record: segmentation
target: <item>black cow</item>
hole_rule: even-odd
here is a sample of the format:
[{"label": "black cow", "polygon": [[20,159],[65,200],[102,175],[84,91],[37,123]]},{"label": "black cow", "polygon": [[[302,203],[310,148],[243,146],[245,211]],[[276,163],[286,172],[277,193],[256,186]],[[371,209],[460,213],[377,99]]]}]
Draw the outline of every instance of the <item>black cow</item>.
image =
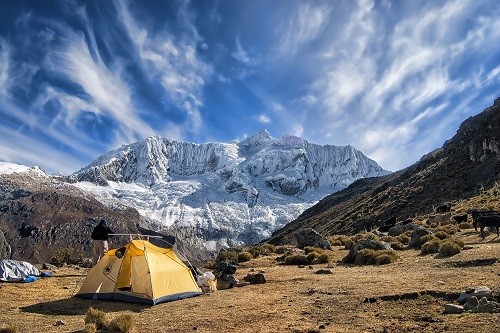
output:
[{"label": "black cow", "polygon": [[446,203],[444,204],[440,205],[434,210],[438,213],[443,213],[450,212],[451,208],[451,203]]},{"label": "black cow", "polygon": [[458,223],[467,222],[468,218],[468,214],[466,213],[462,215],[454,215],[452,218]]},{"label": "black cow", "polygon": [[484,228],[487,227],[491,227],[496,228],[497,236],[500,236],[500,231],[499,233],[500,225],[500,215],[494,215],[491,214],[487,215],[481,215],[477,218],[477,222],[479,226],[481,235],[484,240],[485,237],[484,232]]},{"label": "black cow", "polygon": [[473,222],[473,225],[476,231],[477,231],[478,222],[477,220],[479,216],[486,215],[500,215],[500,212],[499,212],[492,210],[481,210],[473,208],[474,209],[471,209],[467,210],[467,213],[471,214]]}]

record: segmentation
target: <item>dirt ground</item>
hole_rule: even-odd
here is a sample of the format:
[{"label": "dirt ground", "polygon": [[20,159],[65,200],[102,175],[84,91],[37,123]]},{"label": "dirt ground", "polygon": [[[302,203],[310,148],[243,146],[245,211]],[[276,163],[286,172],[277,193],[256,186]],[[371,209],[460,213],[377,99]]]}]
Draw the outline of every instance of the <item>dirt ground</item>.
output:
[{"label": "dirt ground", "polygon": [[245,263],[239,266],[236,277],[241,279],[253,270],[257,272],[263,270],[268,283],[223,290],[193,298],[152,306],[122,303],[85,300],[73,298],[87,271],[73,267],[64,267],[54,272],[52,277],[26,284],[10,283],[0,283],[0,327],[11,324],[17,326],[19,332],[83,332],[85,313],[90,306],[104,311],[110,319],[120,314],[131,314],[135,324],[132,332],[346,332],[500,332],[500,314],[475,314],[443,315],[444,304],[453,303],[458,293],[470,287],[484,285],[493,288],[500,288],[500,239],[490,234],[484,241],[472,230],[465,230],[460,236],[466,243],[466,249],[453,257],[439,258],[434,255],[421,256],[417,250],[398,251],[399,261],[381,266],[346,266],[339,262],[348,252],[340,247],[336,247],[331,254],[333,260],[329,268],[333,274],[315,274],[320,269],[327,268],[325,263],[311,267],[284,266],[277,264],[274,257],[262,257]]}]

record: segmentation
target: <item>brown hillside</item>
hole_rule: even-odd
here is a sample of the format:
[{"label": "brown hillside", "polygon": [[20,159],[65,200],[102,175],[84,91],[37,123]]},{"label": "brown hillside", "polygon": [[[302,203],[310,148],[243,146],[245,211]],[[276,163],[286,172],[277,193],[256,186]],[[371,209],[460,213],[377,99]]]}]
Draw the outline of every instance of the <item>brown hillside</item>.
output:
[{"label": "brown hillside", "polygon": [[418,162],[408,168],[384,177],[359,180],[347,188],[324,198],[316,205],[307,210],[294,221],[274,233],[269,242],[276,244],[291,243],[294,231],[304,227],[311,227],[325,235],[340,234],[350,234],[382,225],[389,217],[395,217],[399,221],[418,215],[431,213],[436,206],[446,202],[456,202],[479,195],[482,190],[492,188],[500,178],[500,98],[493,105],[479,114],[464,121],[453,138],[447,141],[441,148],[426,155]]}]

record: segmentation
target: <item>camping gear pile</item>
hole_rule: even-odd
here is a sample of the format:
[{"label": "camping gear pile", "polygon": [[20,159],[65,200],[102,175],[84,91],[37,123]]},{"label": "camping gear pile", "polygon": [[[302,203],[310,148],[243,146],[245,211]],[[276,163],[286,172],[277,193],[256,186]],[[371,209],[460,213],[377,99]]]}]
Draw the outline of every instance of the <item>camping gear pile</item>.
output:
[{"label": "camping gear pile", "polygon": [[41,277],[47,277],[51,276],[51,272],[42,272],[37,268],[28,262],[15,260],[6,259],[2,259],[0,262],[0,281],[5,282],[33,282],[37,280]]}]

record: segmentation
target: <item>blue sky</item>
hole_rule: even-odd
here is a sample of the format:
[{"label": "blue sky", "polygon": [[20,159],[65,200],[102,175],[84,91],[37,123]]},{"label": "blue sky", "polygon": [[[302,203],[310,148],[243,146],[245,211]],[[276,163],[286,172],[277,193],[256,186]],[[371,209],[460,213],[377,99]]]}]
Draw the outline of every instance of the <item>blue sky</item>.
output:
[{"label": "blue sky", "polygon": [[352,145],[393,172],[410,165],[454,135],[461,122],[487,108],[500,93],[500,4],[497,0],[415,1],[295,1],[291,0],[191,1],[18,1],[0,0],[0,161],[40,166],[48,172],[72,173],[109,150],[156,134],[173,139],[200,143],[238,140],[266,128],[274,138],[293,133],[317,144]]}]

